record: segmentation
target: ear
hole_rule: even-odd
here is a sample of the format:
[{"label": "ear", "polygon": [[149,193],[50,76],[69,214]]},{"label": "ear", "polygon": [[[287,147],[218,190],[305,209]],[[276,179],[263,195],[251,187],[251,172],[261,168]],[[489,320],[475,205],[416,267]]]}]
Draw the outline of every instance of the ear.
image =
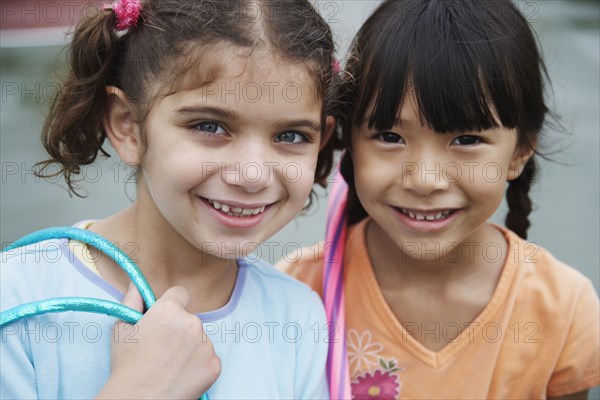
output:
[{"label": "ear", "polygon": [[516,150],[508,170],[507,179],[509,181],[515,180],[520,176],[524,169],[526,164],[533,155],[535,151],[535,143],[526,143],[518,148]]},{"label": "ear", "polygon": [[103,120],[103,125],[107,136],[112,146],[116,151],[124,162],[130,165],[137,165],[141,162],[142,147],[142,143],[138,125],[135,121],[133,109],[124,92],[119,88],[109,85],[106,89],[109,99],[108,111]]},{"label": "ear", "polygon": [[332,116],[327,116],[325,122],[325,127],[321,140],[319,151],[322,150],[329,141],[331,138],[335,130],[336,125],[336,121],[334,117]]}]

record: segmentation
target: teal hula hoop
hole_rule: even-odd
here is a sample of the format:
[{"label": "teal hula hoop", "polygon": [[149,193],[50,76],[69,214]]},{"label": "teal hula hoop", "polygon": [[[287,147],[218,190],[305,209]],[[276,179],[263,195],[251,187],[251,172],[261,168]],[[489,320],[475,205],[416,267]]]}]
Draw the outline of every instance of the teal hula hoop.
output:
[{"label": "teal hula hoop", "polygon": [[[34,232],[19,239],[2,250],[2,252],[10,251],[47,240],[64,238],[79,241],[92,246],[106,254],[120,266],[128,275],[139,291],[148,309],[156,302],[156,298],[150,286],[137,265],[132,261],[130,257],[116,246],[103,237],[93,232],[86,230],[67,226],[49,228]],[[43,300],[23,304],[0,313],[0,328],[24,318],[50,313],[70,311],[76,311],[110,315],[130,324],[136,324],[144,314],[118,303],[94,298],[80,297],[63,297]],[[210,400],[205,392],[198,400]]]}]

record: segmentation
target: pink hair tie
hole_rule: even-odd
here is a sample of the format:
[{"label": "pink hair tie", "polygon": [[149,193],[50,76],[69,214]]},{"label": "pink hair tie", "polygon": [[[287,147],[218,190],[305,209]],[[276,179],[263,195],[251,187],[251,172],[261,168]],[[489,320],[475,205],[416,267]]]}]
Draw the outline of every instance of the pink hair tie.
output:
[{"label": "pink hair tie", "polygon": [[116,30],[121,31],[126,30],[137,25],[137,22],[140,16],[140,12],[142,8],[142,4],[140,0],[118,0],[110,6],[105,7],[108,9],[112,9],[116,17]]},{"label": "pink hair tie", "polygon": [[332,65],[334,74],[337,74],[341,72],[341,65],[338,59],[334,58]]}]

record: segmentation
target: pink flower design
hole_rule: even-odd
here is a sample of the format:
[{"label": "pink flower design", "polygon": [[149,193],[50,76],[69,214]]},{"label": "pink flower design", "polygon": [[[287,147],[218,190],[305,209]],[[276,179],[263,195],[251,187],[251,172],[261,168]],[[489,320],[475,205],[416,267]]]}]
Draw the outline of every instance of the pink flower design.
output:
[{"label": "pink flower design", "polygon": [[357,378],[355,382],[351,384],[352,388],[352,398],[358,400],[367,399],[372,400],[376,399],[381,400],[394,400],[399,395],[400,385],[397,381],[397,375],[387,372],[382,373],[380,370],[376,370],[374,374],[366,373],[362,376]]}]

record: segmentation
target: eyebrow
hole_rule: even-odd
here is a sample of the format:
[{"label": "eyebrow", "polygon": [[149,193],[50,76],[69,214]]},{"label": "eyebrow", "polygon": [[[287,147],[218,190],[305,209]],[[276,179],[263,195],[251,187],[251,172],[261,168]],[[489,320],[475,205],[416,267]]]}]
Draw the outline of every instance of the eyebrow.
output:
[{"label": "eyebrow", "polygon": [[[205,106],[185,106],[174,110],[178,113],[183,114],[195,114],[202,113],[211,114],[222,118],[233,119],[239,118],[239,114],[234,111],[217,107]],[[322,127],[319,122],[309,119],[285,119],[278,121],[278,125],[288,128],[299,128],[303,127],[311,129],[318,132],[321,132]]]},{"label": "eyebrow", "polygon": [[305,119],[300,119],[298,120],[285,120],[281,121],[281,125],[288,127],[297,128],[305,127],[313,130],[317,132],[321,132],[322,126],[321,128],[321,124],[313,120]]},{"label": "eyebrow", "polygon": [[225,118],[234,119],[240,116],[236,112],[229,110],[216,107],[206,106],[185,106],[175,110],[177,113],[186,114],[209,113],[221,117]]}]

